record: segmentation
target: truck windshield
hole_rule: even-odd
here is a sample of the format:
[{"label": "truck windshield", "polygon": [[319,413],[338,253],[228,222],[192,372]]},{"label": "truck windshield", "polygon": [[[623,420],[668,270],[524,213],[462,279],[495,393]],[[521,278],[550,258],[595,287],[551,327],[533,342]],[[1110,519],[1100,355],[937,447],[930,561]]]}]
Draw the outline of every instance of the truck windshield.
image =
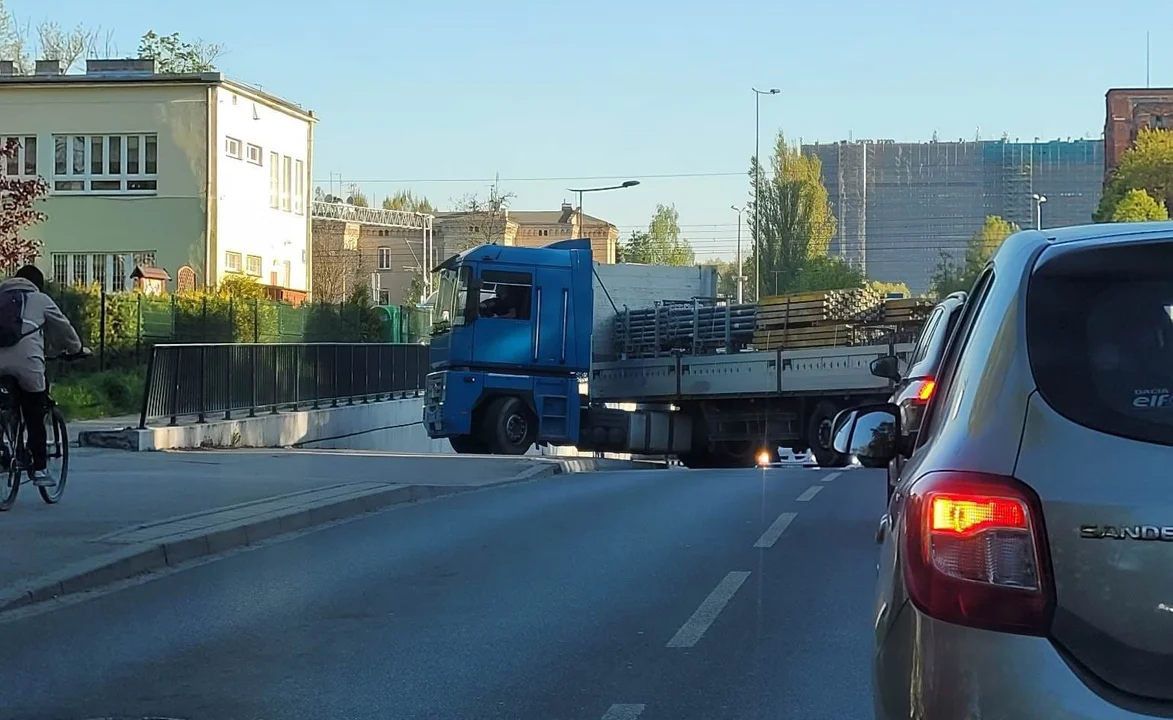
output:
[{"label": "truck windshield", "polygon": [[442,270],[440,274],[439,286],[435,309],[435,317],[437,325],[445,329],[450,326],[455,318],[462,316],[468,286],[469,270],[466,266],[458,268]]}]

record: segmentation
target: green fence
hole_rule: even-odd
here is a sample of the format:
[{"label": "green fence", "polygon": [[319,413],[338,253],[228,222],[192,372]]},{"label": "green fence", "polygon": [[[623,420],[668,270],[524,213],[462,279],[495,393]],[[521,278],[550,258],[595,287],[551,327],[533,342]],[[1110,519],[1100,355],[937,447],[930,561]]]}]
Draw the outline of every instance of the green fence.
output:
[{"label": "green fence", "polygon": [[217,343],[420,342],[427,338],[428,319],[425,312],[406,306],[375,307],[359,300],[337,303],[307,303],[296,307],[286,303],[259,299],[245,299],[207,293],[156,297],[135,292],[102,294],[96,288],[86,289],[57,286],[49,290],[82,337],[83,342],[95,350],[101,367],[132,367],[146,362],[150,347],[157,343]]}]

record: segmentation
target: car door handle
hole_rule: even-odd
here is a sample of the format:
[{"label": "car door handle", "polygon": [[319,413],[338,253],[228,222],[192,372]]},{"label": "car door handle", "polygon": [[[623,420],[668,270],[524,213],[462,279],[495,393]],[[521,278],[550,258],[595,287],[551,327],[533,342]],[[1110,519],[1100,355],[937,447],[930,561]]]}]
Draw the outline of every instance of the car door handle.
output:
[{"label": "car door handle", "polygon": [[886,512],[881,518],[876,533],[875,539],[877,544],[882,544],[890,528],[891,522],[890,517]]}]

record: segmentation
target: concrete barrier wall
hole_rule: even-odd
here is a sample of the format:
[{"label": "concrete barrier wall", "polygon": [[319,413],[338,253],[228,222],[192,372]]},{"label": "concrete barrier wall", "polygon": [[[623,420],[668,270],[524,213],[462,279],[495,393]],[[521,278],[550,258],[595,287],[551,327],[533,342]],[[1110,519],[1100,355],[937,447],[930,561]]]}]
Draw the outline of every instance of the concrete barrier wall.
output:
[{"label": "concrete barrier wall", "polygon": [[[207,448],[299,447],[325,449],[370,450],[417,453],[454,453],[446,439],[434,440],[428,437],[422,423],[423,399],[419,397],[400,399],[313,410],[290,411],[202,423],[190,423],[174,426],[81,431],[78,437],[80,445],[140,451]],[[594,453],[583,453],[574,448],[533,448],[528,454],[563,457],[595,457]],[[628,455],[606,453],[605,458],[628,460]]]}]

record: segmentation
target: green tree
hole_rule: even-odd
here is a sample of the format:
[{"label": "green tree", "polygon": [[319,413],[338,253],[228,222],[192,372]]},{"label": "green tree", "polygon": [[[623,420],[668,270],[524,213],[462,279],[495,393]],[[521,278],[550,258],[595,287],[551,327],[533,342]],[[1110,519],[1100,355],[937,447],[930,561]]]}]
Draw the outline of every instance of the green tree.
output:
[{"label": "green tree", "polygon": [[912,296],[911,291],[905,283],[892,283],[877,281],[869,281],[866,285],[873,290],[883,296],[893,293],[897,293],[902,295],[907,298]]},{"label": "green tree", "polygon": [[689,242],[681,237],[678,213],[674,206],[666,206],[659,204],[646,231],[634,231],[625,246],[623,253],[625,262],[644,264],[679,266],[695,265],[695,254]]},{"label": "green tree", "polygon": [[347,194],[346,203],[358,207],[368,207],[369,203],[365,194],[357,184],[350,183],[347,188]]},{"label": "green tree", "polygon": [[1109,222],[1136,222],[1166,220],[1170,219],[1166,206],[1156,200],[1143,189],[1135,188],[1127,191],[1114,207]]},{"label": "green tree", "polygon": [[218,294],[237,299],[258,300],[266,298],[266,289],[258,281],[257,277],[236,274],[226,276],[219,284],[217,288]]},{"label": "green tree", "polygon": [[[821,176],[821,163],[816,156],[804,156],[799,148],[788,144],[783,133],[779,132],[768,168],[759,169],[758,158],[751,158],[751,187],[758,185],[757,200],[751,199],[748,207],[752,244],[756,252],[760,250],[760,279],[764,294],[786,293],[796,289],[804,266],[810,258],[825,258],[830,241],[836,230],[836,223]],[[826,278],[829,271],[842,272],[833,264],[823,263],[809,275],[807,282],[812,282],[815,277]]]},{"label": "green tree", "polygon": [[798,292],[859,288],[865,284],[865,277],[861,271],[849,263],[839,258],[822,255],[809,258],[804,262],[798,273],[791,291]]},{"label": "green tree", "polygon": [[736,296],[736,263],[718,258],[712,258],[697,264],[700,266],[708,266],[716,268],[718,276],[718,286],[717,293],[731,300],[735,300]]},{"label": "green tree", "polygon": [[410,190],[402,190],[389,197],[383,199],[382,204],[383,209],[390,210],[397,210],[420,213],[431,214],[435,214],[435,208],[426,197],[415,197]]},{"label": "green tree", "polygon": [[1124,152],[1106,187],[1100,202],[1093,216],[1094,222],[1111,222],[1118,204],[1122,202],[1132,189],[1144,190],[1150,197],[1167,210],[1173,197],[1173,130],[1141,130],[1133,147]]},{"label": "green tree", "polygon": [[158,71],[162,73],[189,74],[208,72],[216,70],[215,63],[224,53],[223,46],[198,39],[189,43],[181,39],[179,34],[159,35],[152,30],[144,34],[140,41],[138,52],[139,57],[156,59]]},{"label": "green tree", "polygon": [[938,297],[944,297],[949,294],[961,290],[969,291],[988,261],[1006,238],[1021,229],[1017,226],[998,216],[987,216],[982,226],[968,241],[963,260],[959,264],[947,253],[942,250],[935,270],[930,279],[930,290]]}]

